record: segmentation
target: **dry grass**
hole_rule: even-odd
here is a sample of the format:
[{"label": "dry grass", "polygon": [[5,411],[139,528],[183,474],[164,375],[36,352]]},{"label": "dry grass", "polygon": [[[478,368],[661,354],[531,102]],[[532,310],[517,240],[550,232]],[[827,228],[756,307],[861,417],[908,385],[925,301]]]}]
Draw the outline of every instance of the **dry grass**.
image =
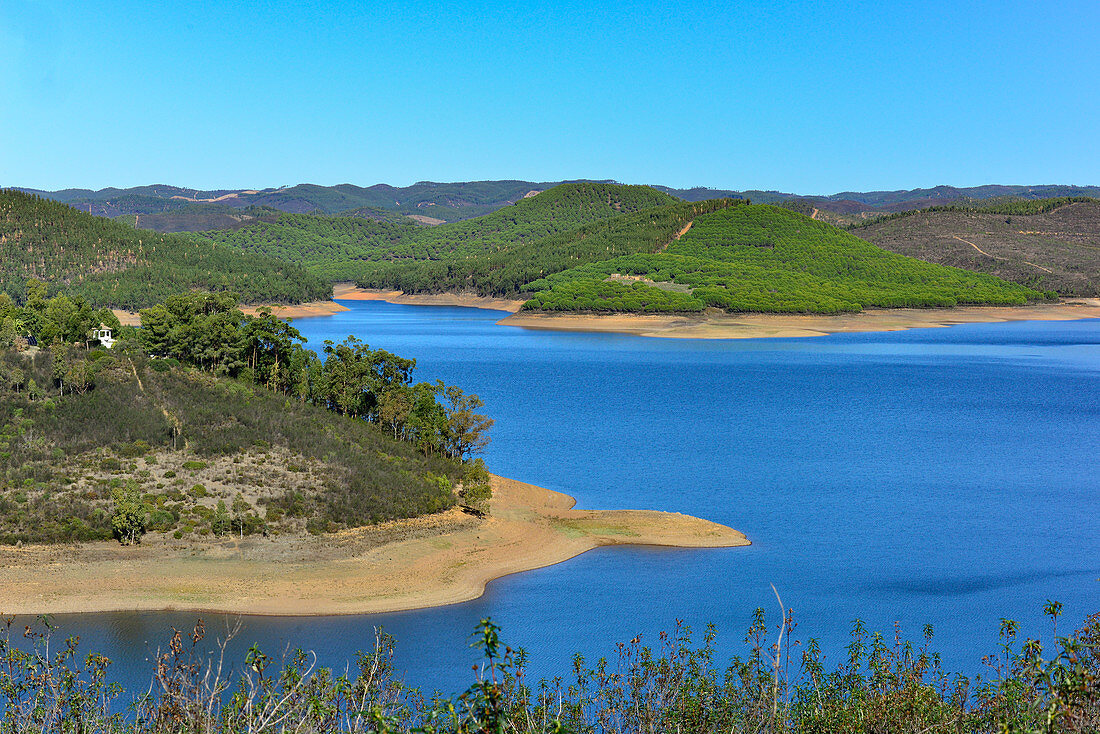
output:
[{"label": "dry grass", "polygon": [[921,212],[876,223],[853,230],[854,234],[890,251],[927,261],[990,274],[1040,290],[1053,290],[1064,295],[1100,297],[1100,204],[1081,202],[1067,205],[1048,213],[1028,216],[944,211]]}]

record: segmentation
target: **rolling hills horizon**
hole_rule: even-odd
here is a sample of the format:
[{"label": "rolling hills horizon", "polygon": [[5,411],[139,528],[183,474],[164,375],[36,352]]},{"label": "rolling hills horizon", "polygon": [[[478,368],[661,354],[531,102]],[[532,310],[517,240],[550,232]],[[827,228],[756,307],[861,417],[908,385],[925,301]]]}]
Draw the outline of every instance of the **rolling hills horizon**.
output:
[{"label": "rolling hills horizon", "polygon": [[[619,183],[608,179],[572,179],[552,182],[513,180],[458,182],[422,181],[403,187],[380,183],[364,187],[348,183],[331,186],[302,183],[293,186],[204,190],[161,184],[121,188],[44,190],[14,186],[12,188],[67,204],[87,213],[108,217],[176,214],[147,220],[146,227],[160,231],[198,231],[211,228],[210,221],[231,222],[245,208],[262,207],[295,214],[339,214],[364,209],[407,216],[422,224],[430,225],[472,218],[498,210],[528,196],[564,183]],[[939,185],[928,188],[839,192],[831,194],[810,194],[754,189],[678,188],[648,183],[652,188],[690,202],[721,198],[749,198],[753,203],[774,204],[797,202],[840,217],[856,219],[935,206],[981,202],[1006,198],[1023,200],[1067,196],[1100,196],[1100,186],[1059,184],[1027,185],[992,184],[970,187]]]}]

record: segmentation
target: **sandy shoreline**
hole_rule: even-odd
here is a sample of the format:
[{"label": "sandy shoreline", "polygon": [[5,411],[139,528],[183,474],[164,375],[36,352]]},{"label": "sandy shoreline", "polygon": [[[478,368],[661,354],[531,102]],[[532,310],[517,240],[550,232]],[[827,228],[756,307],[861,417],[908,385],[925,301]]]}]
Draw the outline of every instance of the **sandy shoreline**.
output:
[{"label": "sandy shoreline", "polygon": [[589,332],[622,333],[652,337],[718,339],[805,337],[851,332],[895,331],[916,328],[933,328],[972,323],[992,323],[1023,320],[1054,321],[1100,318],[1100,298],[1079,298],[1056,303],[1013,307],[964,306],[952,308],[906,309],[869,309],[859,313],[834,315],[752,313],[732,314],[713,309],[701,314],[614,314],[521,312],[523,301],[454,293],[422,295],[393,291],[363,289],[347,282],[334,286],[334,298],[344,300],[380,300],[396,304],[465,306],[508,311],[512,314],[496,322],[501,325],[535,329]]},{"label": "sandy shoreline", "polygon": [[[896,331],[917,328],[933,328],[972,323],[992,323],[1012,321],[1058,321],[1100,318],[1100,298],[1079,298],[1056,303],[1011,307],[964,306],[952,308],[905,309],[869,309],[859,313],[832,315],[754,313],[732,314],[713,309],[701,314],[618,314],[521,312],[524,301],[480,296],[470,293],[406,294],[398,290],[363,289],[351,283],[336,283],[332,300],[293,305],[270,305],[273,314],[284,319],[326,316],[349,310],[335,300],[375,300],[404,305],[457,306],[506,311],[511,314],[496,323],[501,325],[544,330],[615,333],[668,338],[731,339],[824,336],[833,333]],[[114,310],[123,325],[141,325],[137,313]],[[241,306],[243,313],[254,314],[263,306]]]},{"label": "sandy shoreline", "polygon": [[837,333],[905,330],[915,328],[945,327],[960,324],[1033,320],[1040,321],[1056,321],[1100,318],[1100,299],[1076,299],[1068,302],[1015,307],[968,307],[917,309],[870,309],[860,313],[836,315],[750,313],[746,314],[708,313],[697,315],[649,315],[568,313],[556,314],[519,312],[500,320],[497,324],[535,329],[617,333],[654,337],[714,339],[731,339],[822,336]]},{"label": "sandy shoreline", "polygon": [[520,310],[525,301],[480,296],[472,293],[414,294],[406,294],[399,290],[387,290],[363,289],[351,283],[337,283],[334,287],[334,299],[345,300],[379,300],[391,303],[406,305],[456,306],[508,311],[514,313]]},{"label": "sandy shoreline", "polygon": [[[241,311],[247,314],[254,315],[262,308],[269,308],[274,316],[287,320],[318,316],[326,316],[349,310],[346,306],[341,305],[331,300],[289,305],[274,304],[266,305],[244,305],[240,306]],[[123,326],[140,326],[140,315],[136,312],[117,309],[111,309]]]},{"label": "sandy shoreline", "polygon": [[0,612],[5,615],[143,610],[176,610],[271,615],[333,615],[406,610],[466,601],[481,596],[488,581],[514,573],[559,563],[599,546],[625,544],[709,548],[749,545],[744,535],[728,527],[682,514],[640,510],[592,511],[572,509],[575,501],[565,494],[494,476],[493,516],[482,520],[456,509],[435,515],[318,537],[250,538],[199,543],[149,537],[142,546],[125,548],[112,541],[65,546],[0,547]]}]

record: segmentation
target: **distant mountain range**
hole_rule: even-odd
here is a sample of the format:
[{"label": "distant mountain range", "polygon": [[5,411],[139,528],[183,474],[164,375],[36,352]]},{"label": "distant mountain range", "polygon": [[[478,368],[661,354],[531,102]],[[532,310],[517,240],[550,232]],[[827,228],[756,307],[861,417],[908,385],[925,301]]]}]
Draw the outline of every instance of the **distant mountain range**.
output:
[{"label": "distant mountain range", "polygon": [[[20,189],[102,217],[138,215],[138,226],[163,231],[196,231],[233,226],[233,221],[251,221],[254,213],[242,219],[240,210],[259,207],[292,213],[338,214],[360,210],[373,218],[391,218],[393,214],[407,216],[425,225],[467,219],[492,212],[537,192],[546,190],[568,181],[544,182],[507,180],[451,183],[421,182],[404,188],[383,184],[361,187],[350,184],[323,186],[309,184],[267,189],[228,189],[204,191],[160,184],[122,189],[66,189],[58,191]],[[1048,185],[1020,186],[990,185],[966,188],[943,186],[924,189],[860,192],[847,191],[829,195],[805,195],[773,191],[696,188],[680,189],[656,185],[656,189],[691,202],[717,198],[747,198],[756,203],[802,202],[809,208],[837,215],[841,220],[950,204],[1072,196],[1100,197],[1099,186]],[[170,213],[174,216],[140,220],[141,215],[161,215]]]}]

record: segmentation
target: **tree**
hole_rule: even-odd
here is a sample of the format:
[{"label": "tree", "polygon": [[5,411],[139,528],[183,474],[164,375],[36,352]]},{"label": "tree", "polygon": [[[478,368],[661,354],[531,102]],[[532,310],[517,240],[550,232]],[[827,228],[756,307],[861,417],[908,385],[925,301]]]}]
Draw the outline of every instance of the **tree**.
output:
[{"label": "tree", "polygon": [[217,504],[214,516],[211,525],[211,531],[217,536],[226,534],[232,531],[232,521],[226,506],[224,500],[219,500]]},{"label": "tree", "polygon": [[446,386],[442,391],[447,403],[445,408],[446,418],[446,427],[444,444],[446,453],[453,458],[462,459],[469,455],[482,452],[491,440],[487,432],[495,422],[485,415],[474,413],[476,409],[483,407],[483,401],[475,394],[466,395],[458,386]]},{"label": "tree", "polygon": [[395,440],[399,439],[404,431],[412,410],[411,390],[405,386],[395,386],[383,392],[379,400],[378,414],[380,423],[392,430],[393,436]]},{"label": "tree", "polygon": [[412,386],[412,403],[408,423],[411,434],[409,438],[426,456],[442,449],[447,428],[447,417],[445,411],[435,398],[443,388],[443,382],[431,383],[423,382]]},{"label": "tree", "polygon": [[53,379],[60,391],[61,395],[64,395],[65,387],[65,379],[69,370],[69,363],[66,345],[59,343],[55,343],[52,347],[52,373]]},{"label": "tree", "polygon": [[492,497],[492,492],[489,474],[485,468],[483,460],[479,458],[466,465],[462,483],[461,498],[463,507],[480,516],[488,515],[490,510],[490,501]]},{"label": "tree", "polygon": [[115,505],[115,509],[111,519],[112,528],[115,536],[122,545],[132,545],[140,543],[140,539],[145,531],[145,512],[136,486],[132,481],[123,486],[112,490],[112,495]]}]

